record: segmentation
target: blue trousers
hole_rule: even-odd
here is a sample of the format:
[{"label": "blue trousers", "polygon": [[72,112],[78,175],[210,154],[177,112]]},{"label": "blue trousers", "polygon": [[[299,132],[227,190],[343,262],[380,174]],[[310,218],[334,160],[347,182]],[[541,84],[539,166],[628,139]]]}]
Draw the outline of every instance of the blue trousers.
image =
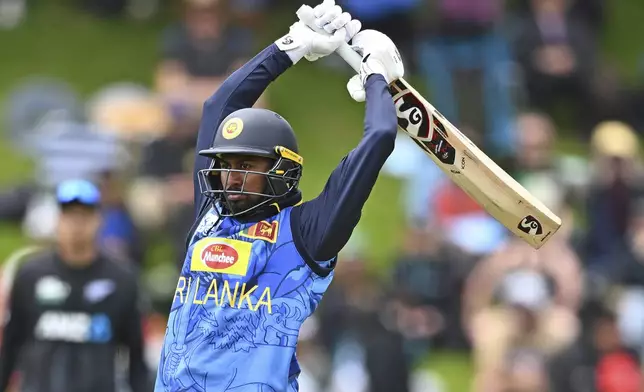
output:
[{"label": "blue trousers", "polygon": [[485,129],[476,130],[484,135],[484,151],[502,155],[508,155],[514,153],[514,104],[512,98],[511,79],[511,56],[509,46],[503,38],[494,32],[486,35],[470,38],[459,38],[437,37],[419,41],[417,51],[419,72],[426,82],[431,93],[433,105],[457,127],[462,116],[459,111],[458,94],[454,87],[458,71],[480,71],[481,89]]}]

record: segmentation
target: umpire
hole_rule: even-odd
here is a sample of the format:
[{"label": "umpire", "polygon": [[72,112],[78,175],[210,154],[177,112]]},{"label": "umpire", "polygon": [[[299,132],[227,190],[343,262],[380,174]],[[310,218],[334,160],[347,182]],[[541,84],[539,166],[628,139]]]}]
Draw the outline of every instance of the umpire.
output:
[{"label": "umpire", "polygon": [[137,278],[129,266],[113,261],[100,251],[97,244],[97,233],[101,224],[100,192],[94,184],[83,180],[73,180],[61,183],[56,191],[60,210],[55,246],[49,251],[42,252],[23,263],[16,273],[7,303],[8,319],[4,327],[0,355],[0,392],[6,391],[15,370],[18,374],[18,390],[38,392],[117,392],[117,361],[120,348],[126,348],[129,353],[129,385],[134,392],[151,390],[151,375],[144,361],[142,330]]}]

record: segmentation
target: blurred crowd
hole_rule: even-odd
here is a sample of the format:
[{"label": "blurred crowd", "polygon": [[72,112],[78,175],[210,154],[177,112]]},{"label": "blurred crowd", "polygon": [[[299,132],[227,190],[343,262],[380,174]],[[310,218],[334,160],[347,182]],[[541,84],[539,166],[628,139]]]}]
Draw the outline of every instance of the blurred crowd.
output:
[{"label": "blurred crowd", "polygon": [[[298,350],[302,365],[301,392],[446,392],[444,380],[427,368],[435,353],[454,352],[471,354],[473,372],[471,392],[644,392],[644,194],[639,136],[644,127],[644,90],[626,84],[599,49],[606,22],[605,0],[337,0],[365,26],[385,32],[398,44],[409,74],[414,76],[437,109],[565,221],[560,231],[538,252],[516,239],[448,179],[406,136],[401,135],[384,173],[400,180],[407,227],[390,271],[373,271],[368,260],[369,241],[359,229],[343,252],[336,277],[318,312],[304,325]],[[159,60],[152,87],[123,83],[106,86],[88,100],[82,100],[65,81],[44,78],[30,79],[16,87],[5,104],[8,134],[12,143],[36,161],[33,180],[0,191],[0,220],[20,224],[26,236],[35,241],[51,240],[58,211],[51,189],[63,179],[82,177],[98,182],[105,199],[99,242],[106,252],[139,268],[145,258],[157,260],[140,276],[149,303],[146,327],[149,366],[154,370],[171,300],[178,270],[193,217],[192,160],[202,103],[230,73],[255,54],[260,33],[274,0],[183,0],[182,16],[159,37]],[[158,5],[155,1],[86,0],[87,9],[107,18],[142,9],[151,14]],[[560,149],[563,137],[581,147],[574,153]],[[16,0],[0,0],[0,21],[4,9],[24,3]],[[150,256],[150,243],[164,242],[163,253]],[[257,105],[271,108],[270,96],[264,96]],[[6,271],[21,257],[18,252]]]}]

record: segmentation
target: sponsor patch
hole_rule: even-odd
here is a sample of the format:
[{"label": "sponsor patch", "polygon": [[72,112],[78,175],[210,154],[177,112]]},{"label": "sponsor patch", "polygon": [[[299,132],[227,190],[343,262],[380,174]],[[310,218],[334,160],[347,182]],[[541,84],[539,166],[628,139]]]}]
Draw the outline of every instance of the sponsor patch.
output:
[{"label": "sponsor patch", "polygon": [[204,238],[196,243],[191,256],[191,271],[213,272],[244,276],[247,272],[252,244],[247,242],[223,238]]},{"label": "sponsor patch", "polygon": [[89,342],[96,343],[106,343],[111,341],[113,336],[110,317],[103,313],[91,315],[86,313],[75,312],[45,311],[39,318],[34,329],[34,335],[38,340],[55,341],[61,341],[81,343]]},{"label": "sponsor patch", "polygon": [[241,235],[248,238],[264,240],[273,243],[275,243],[278,235],[279,223],[278,221],[269,222],[265,221],[261,221],[256,224],[252,226],[246,231],[242,232]]}]

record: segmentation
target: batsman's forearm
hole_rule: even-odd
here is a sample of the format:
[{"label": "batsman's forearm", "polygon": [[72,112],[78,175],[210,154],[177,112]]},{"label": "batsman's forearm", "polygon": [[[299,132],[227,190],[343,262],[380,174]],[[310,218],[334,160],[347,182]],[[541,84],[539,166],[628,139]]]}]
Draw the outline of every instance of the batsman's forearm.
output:
[{"label": "batsman's forearm", "polygon": [[[395,106],[391,98],[391,94],[384,76],[378,74],[374,74],[369,76],[365,84],[366,96],[365,125],[365,136],[372,134],[381,134],[386,137],[395,139],[397,132],[397,116]],[[393,144],[390,149],[393,150]]]},{"label": "batsman's forearm", "polygon": [[359,145],[345,157],[331,175],[322,193],[314,199],[302,205],[292,213],[293,224],[300,229],[302,243],[315,261],[325,261],[335,257],[348,241],[361,216],[361,212],[376,182],[382,166],[393,151],[397,130],[397,118],[394,105],[385,80],[381,75],[375,75],[370,77],[365,86],[366,94],[365,133]]}]

